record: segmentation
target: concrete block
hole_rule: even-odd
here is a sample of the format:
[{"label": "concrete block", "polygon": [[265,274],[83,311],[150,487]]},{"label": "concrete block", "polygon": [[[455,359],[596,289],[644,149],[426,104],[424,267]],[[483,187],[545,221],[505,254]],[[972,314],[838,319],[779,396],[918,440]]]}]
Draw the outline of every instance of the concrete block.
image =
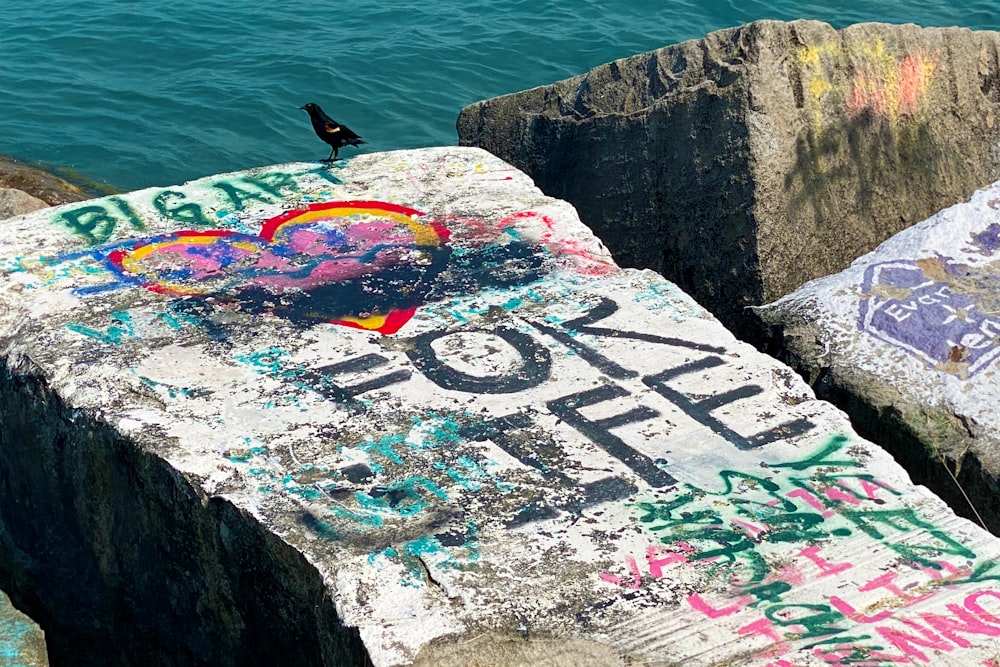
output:
[{"label": "concrete block", "polygon": [[[0,664],[12,667],[19,665],[47,665],[44,640],[44,635],[35,623],[16,610],[4,593],[0,590]],[[47,203],[20,190],[0,187],[0,220],[47,207]]]},{"label": "concrete block", "polygon": [[840,270],[893,234],[959,201],[1000,177],[1000,32],[864,23],[838,30],[817,21],[759,21],[602,65],[585,74],[548,85],[472,104],[461,112],[457,125],[461,144],[483,147],[528,173],[545,193],[571,202],[623,265],[654,269],[676,283],[745,340],[759,341],[760,324],[747,307],[770,302],[808,281]]},{"label": "concrete block", "polygon": [[1000,544],[909,479],[886,453],[853,433],[843,413],[815,397],[795,372],[738,341],[691,299],[653,271],[621,270],[568,204],[542,195],[525,175],[479,149],[441,148],[361,155],[326,168],[312,163],[275,166],[55,208],[13,219],[0,248],[0,585],[29,595],[55,655],[79,664],[574,665],[652,664],[781,666],[887,662],[983,664],[996,656],[1000,624]]},{"label": "concrete block", "polygon": [[979,513],[994,532],[1000,531],[1000,423],[996,413],[1000,324],[996,253],[1000,243],[1000,182],[976,192],[968,202],[952,207],[897,235],[838,274],[815,281],[760,310],[765,319],[780,326],[782,343],[787,359],[813,380],[819,393],[845,405],[861,428],[884,440],[900,460],[966,514]]}]

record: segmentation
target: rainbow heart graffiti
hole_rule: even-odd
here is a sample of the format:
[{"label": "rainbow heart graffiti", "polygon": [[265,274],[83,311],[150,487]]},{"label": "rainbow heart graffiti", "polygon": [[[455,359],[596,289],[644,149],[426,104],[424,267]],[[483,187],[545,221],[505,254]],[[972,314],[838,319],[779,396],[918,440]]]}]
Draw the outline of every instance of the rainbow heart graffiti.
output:
[{"label": "rainbow heart graffiti", "polygon": [[208,297],[254,312],[269,312],[302,324],[327,322],[392,334],[409,320],[426,297],[438,274],[447,266],[451,253],[448,230],[438,222],[422,220],[424,214],[414,209],[379,201],[339,201],[313,204],[266,220],[257,236],[226,230],[181,231],[146,239],[130,247],[116,249],[107,254],[107,265],[124,282],[138,284],[153,292],[180,297]]}]

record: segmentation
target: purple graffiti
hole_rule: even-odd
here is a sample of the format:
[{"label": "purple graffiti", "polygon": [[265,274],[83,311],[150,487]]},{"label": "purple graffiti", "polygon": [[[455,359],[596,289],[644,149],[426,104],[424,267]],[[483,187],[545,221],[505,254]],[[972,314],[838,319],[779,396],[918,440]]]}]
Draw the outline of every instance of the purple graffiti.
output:
[{"label": "purple graffiti", "polygon": [[932,263],[956,281],[944,281],[928,276],[918,261],[887,262],[867,267],[862,286],[863,295],[858,322],[859,329],[919,358],[932,367],[969,377],[989,365],[1000,353],[1000,318],[992,318],[980,312],[975,297],[957,287],[959,278],[970,274],[969,267],[938,258]]}]

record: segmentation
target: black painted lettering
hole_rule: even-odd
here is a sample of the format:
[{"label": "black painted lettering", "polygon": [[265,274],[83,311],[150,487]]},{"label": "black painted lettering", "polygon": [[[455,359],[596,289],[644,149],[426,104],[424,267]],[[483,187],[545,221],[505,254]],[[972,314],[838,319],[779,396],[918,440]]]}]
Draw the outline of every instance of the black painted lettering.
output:
[{"label": "black painted lettering", "polygon": [[724,348],[707,345],[676,338],[638,332],[591,326],[595,322],[608,318],[618,310],[618,304],[603,296],[598,303],[587,311],[585,315],[562,323],[557,327],[546,323],[531,321],[530,324],[572,350],[583,359],[603,373],[615,379],[625,379],[637,377],[638,373],[621,365],[605,356],[573,334],[583,333],[601,337],[624,338],[712,352],[724,352]]},{"label": "black painted lettering", "polygon": [[516,368],[497,376],[475,376],[455,369],[440,359],[432,346],[435,341],[457,333],[464,333],[472,330],[452,331],[433,331],[405,340],[407,355],[415,366],[429,379],[439,386],[445,389],[478,394],[500,394],[520,392],[537,386],[549,378],[551,371],[551,356],[548,350],[526,334],[506,326],[499,326],[481,333],[489,333],[502,339],[517,351],[521,359],[520,365]]},{"label": "black painted lettering", "polygon": [[498,418],[473,422],[461,427],[459,435],[473,441],[491,440],[508,454],[540,472],[543,476],[564,484],[571,480],[551,464],[561,452],[556,444],[549,439],[545,441],[535,437],[527,437],[527,432],[534,424],[528,414],[517,412]]},{"label": "black painted lettering", "polygon": [[543,520],[558,517],[560,510],[578,517],[584,509],[607,502],[620,501],[637,493],[638,489],[631,483],[619,476],[601,478],[593,482],[582,484],[575,484],[570,487],[579,490],[581,495],[577,497],[572,495],[562,499],[554,499],[551,493],[539,494],[526,503],[513,519],[506,522],[505,527],[512,528]]},{"label": "black painted lettering", "polygon": [[556,501],[550,492],[533,498],[506,525],[510,528],[558,516],[560,509],[576,515],[589,506],[625,499],[638,491],[634,485],[619,477],[609,477],[583,484],[577,483],[558,468],[564,455],[560,446],[550,438],[539,438],[536,434],[529,432],[533,425],[531,418],[523,413],[513,413],[496,419],[479,421],[461,427],[459,435],[473,441],[490,440],[507,453],[525,465],[536,470],[547,480],[565,489],[579,490],[580,494],[570,494]]},{"label": "black painted lettering", "polygon": [[332,378],[341,375],[364,372],[387,364],[390,360],[378,354],[367,354],[349,360],[305,371],[298,375],[298,379],[307,383],[312,389],[326,398],[345,405],[353,412],[360,412],[365,409],[363,404],[356,399],[357,395],[406,381],[412,376],[409,370],[400,370],[352,385],[341,385],[334,382]]},{"label": "black painted lettering", "polygon": [[584,315],[578,318],[564,322],[560,325],[565,329],[596,336],[624,338],[674,346],[715,353],[725,353],[725,348],[698,343],[682,339],[638,332],[591,326],[589,325],[612,316],[618,309],[618,304],[609,298],[602,297],[599,302]]},{"label": "black painted lettering", "polygon": [[547,406],[552,413],[577,430],[627,466],[654,488],[661,488],[676,484],[676,480],[658,466],[647,456],[635,450],[618,437],[611,433],[611,429],[630,423],[646,420],[659,416],[659,412],[644,406],[639,406],[622,414],[597,420],[588,419],[580,413],[580,409],[603,402],[630,396],[626,390],[615,385],[606,385],[560,398],[548,402]]},{"label": "black painted lettering", "polygon": [[600,353],[595,349],[585,344],[567,333],[547,324],[531,321],[531,325],[550,336],[573,351],[579,356],[603,373],[613,378],[620,379],[633,378],[637,376],[637,372],[623,367]]},{"label": "black painted lettering", "polygon": [[810,421],[801,418],[785,422],[775,427],[745,438],[713,416],[711,412],[731,403],[760,394],[763,390],[758,385],[748,385],[704,399],[693,400],[684,393],[668,386],[667,382],[681,376],[706,370],[724,365],[725,361],[717,356],[709,356],[641,379],[645,384],[682,410],[691,417],[742,450],[754,449],[775,441],[804,433],[814,426]]}]

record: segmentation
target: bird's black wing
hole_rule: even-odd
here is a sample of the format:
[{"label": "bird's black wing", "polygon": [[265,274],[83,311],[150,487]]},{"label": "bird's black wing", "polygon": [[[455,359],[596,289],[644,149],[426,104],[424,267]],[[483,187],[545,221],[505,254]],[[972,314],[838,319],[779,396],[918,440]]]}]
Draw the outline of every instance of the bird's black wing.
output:
[{"label": "bird's black wing", "polygon": [[340,128],[343,134],[342,135],[345,140],[352,140],[361,139],[360,135],[356,134],[356,133],[345,126],[341,125]]}]

